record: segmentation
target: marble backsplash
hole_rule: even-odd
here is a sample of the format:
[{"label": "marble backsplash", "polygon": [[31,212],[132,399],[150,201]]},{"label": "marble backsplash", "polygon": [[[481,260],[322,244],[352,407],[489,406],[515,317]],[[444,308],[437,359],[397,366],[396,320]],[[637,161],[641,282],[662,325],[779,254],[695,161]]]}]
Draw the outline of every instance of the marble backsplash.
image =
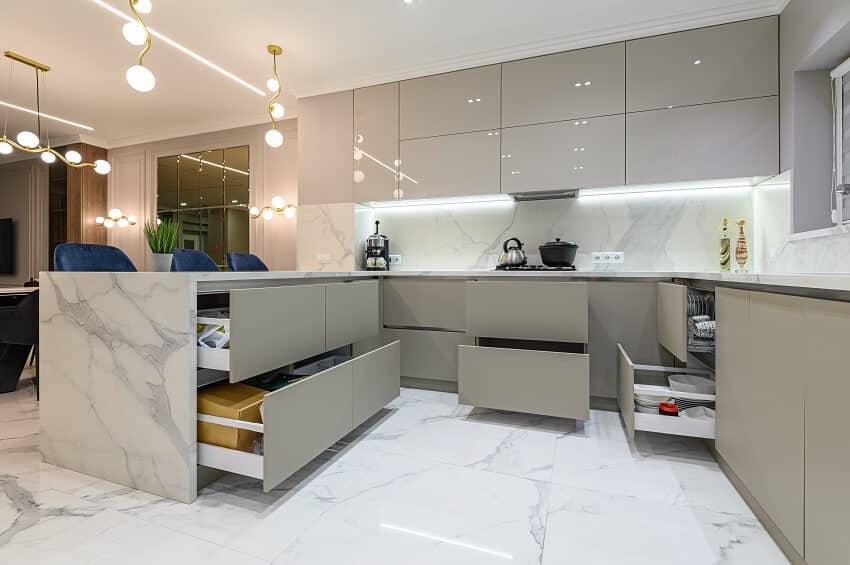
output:
[{"label": "marble backsplash", "polygon": [[[389,236],[391,253],[402,255],[402,263],[396,270],[488,270],[495,266],[504,240],[514,235],[523,241],[531,263],[539,263],[538,245],[558,237],[580,244],[576,266],[583,271],[714,271],[718,269],[719,224],[722,217],[746,219],[749,238],[753,215],[752,189],[744,188],[717,189],[582,197],[575,199],[516,203],[511,201],[415,206],[372,209],[360,207],[355,215],[358,264],[364,239],[375,220],[381,220],[381,232]],[[624,264],[593,264],[591,254],[595,251],[624,251]]]}]

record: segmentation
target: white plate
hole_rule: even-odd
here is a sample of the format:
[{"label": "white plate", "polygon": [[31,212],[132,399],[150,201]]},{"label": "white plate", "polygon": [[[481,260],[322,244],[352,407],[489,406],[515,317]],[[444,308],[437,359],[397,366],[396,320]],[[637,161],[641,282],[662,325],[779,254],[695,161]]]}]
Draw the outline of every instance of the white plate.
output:
[{"label": "white plate", "polygon": [[715,412],[713,409],[702,406],[696,406],[687,409],[679,413],[681,417],[702,420],[715,420]]},{"label": "white plate", "polygon": [[713,380],[695,375],[683,374],[674,374],[667,377],[671,390],[679,392],[687,392],[703,394],[716,394],[716,385]]}]

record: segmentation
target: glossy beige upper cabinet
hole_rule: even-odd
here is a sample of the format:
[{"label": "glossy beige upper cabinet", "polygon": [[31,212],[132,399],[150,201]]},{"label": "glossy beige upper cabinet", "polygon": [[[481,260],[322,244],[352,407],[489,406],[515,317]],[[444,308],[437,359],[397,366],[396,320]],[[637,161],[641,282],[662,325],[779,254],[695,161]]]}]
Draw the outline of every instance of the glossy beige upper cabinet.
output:
[{"label": "glossy beige upper cabinet", "polygon": [[298,173],[299,205],[351,202],[353,189],[351,157],[353,153],[352,90],[298,99]]},{"label": "glossy beige upper cabinet", "polygon": [[502,130],[501,176],[503,193],[515,193],[625,185],[625,115],[621,115],[510,128]]},{"label": "glossy beige upper cabinet", "polygon": [[400,181],[399,197],[403,199],[442,197],[483,194],[497,194],[500,190],[499,172],[500,138],[498,130],[401,141],[400,145],[402,177]]},{"label": "glossy beige upper cabinet", "polygon": [[450,134],[496,129],[500,127],[501,83],[501,65],[493,65],[420,78],[401,82],[400,91],[400,139],[411,139]]},{"label": "glossy beige upper cabinet", "polygon": [[626,51],[627,108],[628,112],[767,96],[778,94],[778,17],[762,18],[641,39],[627,42]]},{"label": "glossy beige upper cabinet", "polygon": [[505,63],[502,68],[502,127],[535,124],[573,119],[625,113],[625,43],[617,43],[602,46]]},{"label": "glossy beige upper cabinet", "polygon": [[372,201],[383,201],[395,199],[398,186],[398,178],[396,173],[398,156],[399,98],[399,83],[391,83],[354,90],[354,122],[353,155],[354,200],[359,202]]},{"label": "glossy beige upper cabinet", "polygon": [[775,175],[779,167],[778,144],[778,97],[754,99],[627,114],[626,178],[627,184],[643,184],[701,179],[709,179]]}]

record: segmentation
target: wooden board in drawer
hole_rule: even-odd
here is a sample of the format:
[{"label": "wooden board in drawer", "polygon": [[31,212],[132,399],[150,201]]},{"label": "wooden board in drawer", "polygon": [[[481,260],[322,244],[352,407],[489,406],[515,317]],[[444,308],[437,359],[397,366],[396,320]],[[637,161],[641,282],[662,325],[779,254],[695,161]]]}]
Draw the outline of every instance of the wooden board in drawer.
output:
[{"label": "wooden board in drawer", "polygon": [[588,343],[588,283],[577,282],[502,281],[466,281],[466,334],[481,337]]},{"label": "wooden board in drawer", "polygon": [[459,403],[482,407],[551,416],[587,420],[589,416],[589,355],[582,354],[468,346],[459,346]]}]

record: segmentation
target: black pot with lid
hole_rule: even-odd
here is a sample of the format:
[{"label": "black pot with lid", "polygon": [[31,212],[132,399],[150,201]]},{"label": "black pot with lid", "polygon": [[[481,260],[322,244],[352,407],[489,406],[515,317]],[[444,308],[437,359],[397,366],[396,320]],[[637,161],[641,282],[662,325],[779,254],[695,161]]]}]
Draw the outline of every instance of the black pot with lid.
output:
[{"label": "black pot with lid", "polygon": [[542,263],[549,267],[572,267],[579,247],[575,242],[563,241],[559,238],[554,239],[556,240],[542,244],[538,247]]}]

